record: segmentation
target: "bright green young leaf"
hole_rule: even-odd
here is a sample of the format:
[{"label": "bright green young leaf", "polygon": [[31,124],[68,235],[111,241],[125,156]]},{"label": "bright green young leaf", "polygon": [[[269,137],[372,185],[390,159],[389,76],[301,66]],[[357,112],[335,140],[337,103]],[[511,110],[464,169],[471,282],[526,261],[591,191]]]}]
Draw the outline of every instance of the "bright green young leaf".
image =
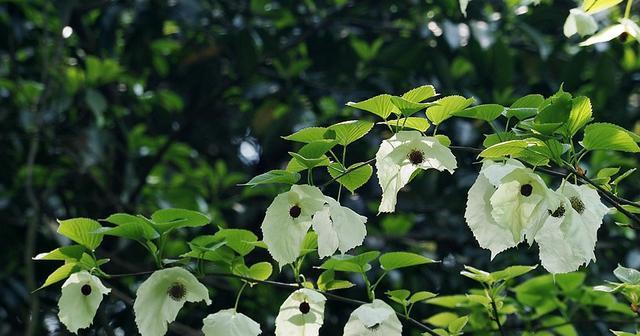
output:
[{"label": "bright green young leaf", "polygon": [[227,246],[228,246],[241,256],[245,256],[251,252],[256,247],[255,243],[258,241],[258,237],[252,232],[248,230],[240,229],[221,229],[213,235],[214,239],[217,241],[225,241]]},{"label": "bright green young leaf", "polygon": [[48,276],[43,285],[38,288],[39,290],[66,279],[73,273],[81,269],[76,262],[68,262],[58,268]]},{"label": "bright green young leaf", "polygon": [[382,94],[357,103],[349,102],[345,105],[367,111],[372,113],[386,120],[392,113],[399,114],[399,111],[395,105],[391,101],[391,95],[387,94]]},{"label": "bright green young leaf", "polygon": [[527,155],[532,156],[551,157],[547,150],[543,150],[546,146],[543,141],[533,138],[527,138],[529,139],[511,140],[496,144],[482,151],[479,155],[480,157],[492,159],[501,158],[509,156],[516,158],[526,157]]},{"label": "bright green young leaf", "polygon": [[489,134],[485,135],[485,140],[483,141],[483,145],[486,149],[487,148],[504,141],[514,140],[518,140],[518,136],[511,131],[507,131],[509,132],[501,132]]},{"label": "bright green young leaf", "polygon": [[581,9],[586,13],[590,15],[607,9],[617,5],[624,0],[584,0]]},{"label": "bright green young leaf", "polygon": [[70,245],[68,246],[64,246],[45,253],[41,253],[35,256],[32,260],[49,260],[72,261],[78,261],[81,257],[85,250],[85,247],[81,245]]},{"label": "bright green young leaf", "polygon": [[441,312],[426,319],[426,322],[434,326],[446,328],[452,322],[458,319],[459,317],[457,314],[449,312]]},{"label": "bright green young leaf", "polygon": [[572,137],[589,122],[592,120],[592,106],[589,98],[582,96],[573,99],[571,108],[568,120],[565,127],[565,135],[568,137]]},{"label": "bright green young leaf", "polygon": [[451,143],[451,139],[447,136],[443,134],[439,134],[435,135],[435,137],[438,141],[441,144],[446,147],[450,146],[452,142]]},{"label": "bright green young leaf", "polygon": [[505,112],[505,116],[508,118],[514,117],[519,120],[523,120],[534,116],[538,113],[538,109],[544,101],[544,96],[537,94],[530,94],[519,99],[510,106]]},{"label": "bright green young leaf", "polygon": [[494,279],[492,278],[490,273],[473,267],[471,266],[465,265],[464,270],[460,272],[460,274],[476,281],[483,283],[490,284],[494,282]]},{"label": "bright green young leaf", "polygon": [[386,292],[385,294],[393,301],[404,306],[407,306],[408,304],[407,300],[411,294],[410,291],[404,289],[401,289],[397,290],[391,290]]},{"label": "bright green young leaf", "polygon": [[419,291],[410,296],[411,297],[407,300],[410,304],[427,301],[428,300],[433,298],[437,296],[437,294],[431,292],[425,291]]},{"label": "bright green young leaf", "polygon": [[461,332],[464,328],[469,320],[469,316],[463,316],[454,320],[449,323],[448,328],[449,332],[453,335],[457,335],[461,333]]},{"label": "bright green young leaf", "polygon": [[349,281],[343,280],[337,280],[333,277],[335,277],[335,270],[325,270],[319,277],[317,282],[318,288],[322,291],[330,291],[334,290],[350,288],[355,285]]},{"label": "bright green young leaf", "polygon": [[313,168],[317,167],[328,166],[330,162],[329,158],[325,155],[323,155],[318,158],[312,159],[308,159],[296,153],[290,152],[289,153],[292,157],[287,166],[285,170],[292,172],[298,172],[310,169],[309,167]]},{"label": "bright green young leaf", "polygon": [[521,265],[514,265],[516,266],[511,266],[499,271],[494,272],[490,273],[490,277],[495,281],[506,281],[518,277],[527,273],[537,268],[538,265],[529,266]]},{"label": "bright green young leaf", "polygon": [[585,128],[584,137],[582,143],[583,147],[589,150],[611,150],[636,153],[640,152],[640,148],[636,142],[640,141],[640,136],[629,131],[617,125],[606,123],[594,123],[589,125]]},{"label": "bright green young leaf", "polygon": [[332,178],[336,178],[341,175],[349,171],[349,173],[337,179],[337,181],[351,192],[354,193],[356,189],[360,188],[362,186],[369,180],[372,175],[373,169],[370,164],[356,163],[352,165],[347,169],[338,162],[334,162],[327,167],[329,173]]},{"label": "bright green young leaf", "polygon": [[284,136],[283,139],[291,141],[299,142],[304,143],[309,143],[321,140],[325,140],[325,133],[327,132],[327,128],[323,127],[309,127],[300,130],[288,136]]},{"label": "bright green young leaf", "polygon": [[448,96],[440,99],[436,101],[436,105],[432,106],[427,109],[426,114],[430,121],[434,124],[438,125],[452,116],[456,113],[466,108],[472,104],[475,100],[472,98],[466,98],[459,96],[453,95],[455,96]]},{"label": "bright green young leaf", "polygon": [[192,250],[179,256],[183,258],[189,258],[200,259],[215,262],[221,262],[225,264],[231,264],[234,258],[234,254],[232,249],[226,246],[228,244],[224,241],[221,241],[217,238],[211,235],[205,235],[197,237],[187,244]]},{"label": "bright green young leaf", "polygon": [[409,117],[414,114],[421,110],[426,108],[429,106],[434,105],[434,103],[419,103],[410,101],[403,98],[395,96],[391,96],[391,101],[397,108],[404,117]]},{"label": "bright green young leaf", "polygon": [[[328,158],[324,154],[326,153],[337,144],[336,140],[318,140],[304,145],[297,153],[289,152],[293,159],[297,164],[296,166],[290,162],[287,168],[288,171],[299,171],[313,168],[319,166],[324,166],[328,164]],[[297,168],[302,167],[302,170]]]},{"label": "bright green young leaf", "polygon": [[600,185],[608,184],[610,181],[612,176],[618,173],[620,169],[620,167],[606,167],[598,171],[595,178],[592,179],[592,181]]},{"label": "bright green young leaf", "polygon": [[561,91],[549,98],[547,103],[542,106],[534,119],[536,124],[547,124],[564,123],[568,120],[572,107],[571,95],[565,93]]},{"label": "bright green young leaf", "polygon": [[301,247],[301,256],[303,256],[309,253],[316,251],[318,247],[318,237],[317,233],[313,231],[310,231],[306,233],[306,234]]},{"label": "bright green young leaf", "polygon": [[97,221],[87,218],[73,218],[66,220],[58,220],[59,226],[57,232],[76,242],[77,243],[82,245],[92,251],[98,247],[102,241],[103,235],[99,233],[95,233],[102,227]]},{"label": "bright green young leaf", "polygon": [[350,144],[363,137],[370,131],[373,126],[373,122],[362,120],[352,120],[335,124],[329,127],[328,129],[335,131],[335,139],[339,145],[345,146]]},{"label": "bright green young leaf", "polygon": [[[249,278],[263,281],[268,279],[272,273],[272,265],[268,262],[259,262],[247,268],[243,263],[241,265],[238,275],[244,276]],[[234,274],[236,271],[234,268]]]},{"label": "bright green young leaf", "polygon": [[456,116],[483,120],[488,122],[494,120],[500,116],[506,109],[501,105],[495,104],[484,104],[466,108],[453,114]]},{"label": "bright green young leaf", "polygon": [[615,186],[619,184],[621,181],[629,176],[638,169],[636,168],[631,168],[618,176],[611,184]]},{"label": "bright green young leaf", "polygon": [[434,263],[435,261],[429,258],[416,254],[408,252],[390,252],[382,255],[379,260],[382,268],[387,271],[390,271],[396,269],[408,267],[425,264]]},{"label": "bright green young leaf", "polygon": [[393,120],[389,120],[384,122],[380,122],[377,124],[385,124],[390,126],[396,129],[401,129],[405,128],[417,130],[421,132],[425,132],[430,126],[429,122],[426,118],[418,117],[409,117],[407,118],[402,118]]},{"label": "bright green young leaf", "polygon": [[247,186],[255,186],[265,184],[272,184],[276,183],[287,184],[294,184],[298,182],[301,177],[299,173],[285,170],[271,170],[271,171],[258,175],[254,177],[249,181],[240,185]]},{"label": "bright green young leaf", "polygon": [[365,252],[356,256],[344,254],[345,255],[336,255],[332,257],[319,266],[320,269],[359,273],[363,273],[367,271],[371,268],[370,262],[376,259],[381,253],[377,251],[368,251],[370,252]]},{"label": "bright green young leaf", "polygon": [[116,227],[103,227],[97,231],[97,232],[107,235],[122,237],[134,240],[150,240],[158,238],[159,234],[149,220],[145,218],[123,213],[117,213],[109,216],[105,221],[116,225]]},{"label": "bright green young leaf", "polygon": [[401,97],[411,102],[419,103],[423,101],[436,95],[435,88],[431,85],[425,85],[412,89],[403,94]]},{"label": "bright green young leaf", "polygon": [[161,234],[174,229],[185,227],[198,227],[206,225],[210,223],[211,219],[202,213],[190,210],[175,208],[168,208],[166,209],[162,209],[157,211],[152,214],[151,219],[157,229]]}]

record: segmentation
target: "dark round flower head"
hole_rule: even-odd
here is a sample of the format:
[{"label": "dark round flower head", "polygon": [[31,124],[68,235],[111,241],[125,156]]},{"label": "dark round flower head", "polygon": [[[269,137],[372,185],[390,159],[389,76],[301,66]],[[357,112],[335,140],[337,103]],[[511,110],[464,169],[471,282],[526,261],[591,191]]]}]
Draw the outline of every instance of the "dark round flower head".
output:
[{"label": "dark round flower head", "polygon": [[88,284],[84,284],[81,288],[81,293],[86,296],[90,295],[92,291],[92,287]]},{"label": "dark round flower head", "polygon": [[581,199],[575,196],[574,196],[570,198],[571,205],[574,210],[580,214],[581,214],[584,212],[585,206]]},{"label": "dark round flower head", "polygon": [[528,184],[523,184],[520,189],[520,192],[522,196],[528,197],[532,194],[533,188],[531,184],[527,183]]},{"label": "dark round flower head", "polygon": [[299,306],[299,309],[302,314],[306,314],[309,313],[310,309],[310,307],[309,303],[305,302],[301,302]]},{"label": "dark round flower head", "polygon": [[414,149],[412,149],[408,155],[409,156],[407,156],[409,160],[413,165],[417,165],[423,162],[424,160],[424,153],[421,151]]},{"label": "dark round flower head", "polygon": [[301,213],[301,209],[297,204],[295,205],[294,205],[290,208],[289,213],[292,218],[294,218],[294,219],[299,217]]},{"label": "dark round flower head", "polygon": [[178,282],[174,282],[169,288],[167,292],[170,297],[174,300],[177,301],[181,301],[186,295],[187,290],[184,284]]}]

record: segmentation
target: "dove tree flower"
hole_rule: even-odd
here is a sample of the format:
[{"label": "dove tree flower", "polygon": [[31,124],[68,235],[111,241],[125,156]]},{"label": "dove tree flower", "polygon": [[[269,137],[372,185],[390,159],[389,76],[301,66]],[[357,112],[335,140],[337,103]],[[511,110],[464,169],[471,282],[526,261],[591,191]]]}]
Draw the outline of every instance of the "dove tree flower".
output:
[{"label": "dove tree flower", "polygon": [[318,235],[318,253],[321,258],[333,255],[338,249],[342,254],[357,246],[361,245],[366,235],[366,224],[367,218],[358,214],[354,211],[347,207],[342,206],[339,202],[328,196],[324,198],[326,202],[323,209],[314,215],[312,222],[313,229]]},{"label": "dove tree flower", "polygon": [[530,169],[525,167],[517,160],[510,159],[503,163],[485,161],[478,177],[469,191],[465,216],[468,224],[480,246],[491,251],[492,258],[502,251],[517,245],[526,238],[531,243],[536,233],[543,224],[547,214],[549,199],[548,195],[549,191],[542,179]]},{"label": "dove tree flower", "polygon": [[259,324],[250,318],[232,308],[230,309],[222,310],[208,316],[203,319],[203,326],[202,330],[205,336],[217,336],[221,335],[234,336],[257,336],[262,332]]},{"label": "dove tree flower", "polygon": [[344,328],[343,336],[402,336],[402,325],[392,307],[391,307],[383,301],[376,299],[372,303],[364,304],[354,310]]},{"label": "dove tree flower", "polygon": [[621,18],[619,23],[605,28],[598,33],[592,36],[578,45],[583,46],[587,46],[599,43],[606,42],[618,37],[623,37],[626,39],[627,36],[631,36],[634,40],[640,41],[640,26],[633,21],[627,18]]},{"label": "dove tree flower", "polygon": [[448,170],[452,174],[457,167],[456,158],[448,148],[441,144],[437,138],[424,136],[418,131],[402,131],[383,141],[376,155],[376,163],[377,175],[382,191],[382,199],[379,208],[379,212],[394,212],[397,200],[397,194],[409,181],[414,173],[419,169],[436,169],[440,171]]},{"label": "dove tree flower", "polygon": [[294,262],[299,256],[302,243],[306,233],[309,229],[312,223],[312,216],[317,212],[323,209],[325,202],[325,198],[320,189],[314,186],[304,185],[292,185],[290,191],[277,195],[267,210],[262,225],[263,239],[268,248],[269,254],[278,262],[280,266]]},{"label": "dove tree flower", "polygon": [[179,311],[183,306],[185,302],[194,302],[205,301],[208,306],[211,302],[207,288],[197,280],[195,276],[188,271],[180,267],[172,267],[174,268],[163,269],[155,272],[146,280],[141,284],[137,291],[134,304],[135,320],[138,327],[139,331],[142,336],[162,336],[167,332],[168,324],[174,321]]},{"label": "dove tree flower", "polygon": [[276,321],[276,328],[275,332],[276,336],[317,336],[324,320],[324,311],[326,298],[322,294],[310,289],[304,288],[295,291],[287,298],[281,306]]},{"label": "dove tree flower", "polygon": [[92,275],[86,271],[81,271],[70,275],[62,286],[62,293],[58,303],[59,311],[58,315],[60,320],[67,328],[70,332],[77,333],[79,329],[87,328],[91,325],[100,304],[104,296],[111,291],[101,283],[100,279]]},{"label": "dove tree flower", "polygon": [[588,264],[591,260],[595,261],[594,251],[597,238],[597,232],[608,209],[601,201],[597,191],[585,185],[578,186],[566,181],[557,189],[554,196],[556,200],[554,208],[549,210],[549,214],[542,227],[535,238],[539,246],[541,263],[545,269],[551,273],[565,273],[575,271],[583,264]]}]

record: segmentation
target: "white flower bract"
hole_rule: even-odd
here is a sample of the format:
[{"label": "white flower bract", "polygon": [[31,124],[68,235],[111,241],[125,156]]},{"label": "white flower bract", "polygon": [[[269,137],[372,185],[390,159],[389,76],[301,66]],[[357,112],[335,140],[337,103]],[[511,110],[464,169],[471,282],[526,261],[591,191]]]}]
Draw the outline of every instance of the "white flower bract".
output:
[{"label": "white flower bract", "polygon": [[315,336],[319,335],[319,330],[323,324],[325,303],[326,299],[322,294],[310,289],[303,288],[295,291],[287,298],[281,306],[275,323],[276,325],[275,336]]},{"label": "white flower bract", "polygon": [[311,225],[313,215],[322,209],[325,202],[325,198],[319,188],[307,185],[292,185],[290,191],[277,195],[267,210],[262,225],[263,239],[268,248],[269,254],[279,263],[280,267],[293,262],[299,257],[301,246],[305,236]]},{"label": "white flower bract", "polygon": [[105,295],[111,291],[101,283],[100,279],[85,271],[80,272],[71,274],[67,279],[62,286],[61,295],[58,303],[59,311],[58,315],[60,320],[67,328],[70,332],[77,333],[79,329],[87,328],[91,325],[104,294]]},{"label": "white flower bract", "polygon": [[174,267],[156,271],[146,280],[141,284],[136,293],[136,298],[134,304],[135,320],[139,331],[142,336],[162,336],[167,332],[168,324],[174,321],[179,311],[183,306],[185,302],[195,302],[204,301],[208,304],[211,304],[207,288],[197,280],[195,276],[188,271],[180,267]]},{"label": "white flower bract", "polygon": [[640,27],[633,21],[624,17],[623,19],[620,19],[619,23],[605,28],[596,34],[584,41],[579,44],[581,46],[587,46],[595,44],[609,41],[625,33],[635,39],[640,41]]},{"label": "white flower bract", "polygon": [[209,315],[203,319],[203,326],[202,330],[205,336],[218,336],[222,335],[229,336],[258,336],[261,332],[260,325],[252,319],[241,313],[236,312],[235,309],[225,309]]},{"label": "white flower bract", "polygon": [[608,208],[602,203],[599,196],[595,190],[585,185],[578,186],[565,181],[555,192],[556,206],[550,212],[543,226],[536,236],[535,239],[539,246],[541,263],[545,269],[551,273],[564,273],[576,271],[582,264],[588,264],[591,260],[595,261],[594,251],[597,238],[597,231],[601,225],[604,215],[608,212]]},{"label": "white flower bract", "polygon": [[563,28],[564,35],[567,37],[571,37],[577,33],[582,37],[592,34],[596,32],[598,27],[596,22],[594,18],[590,15],[586,13],[581,9],[575,8],[570,10],[570,13],[565,22]]},{"label": "white flower bract", "polygon": [[321,258],[333,255],[338,249],[342,254],[357,246],[361,245],[366,235],[366,225],[367,218],[358,214],[354,211],[347,207],[342,206],[339,202],[332,198],[327,196],[325,199],[326,203],[323,209],[314,215],[312,222],[313,229],[318,235],[318,253]]},{"label": "white flower bract", "polygon": [[457,168],[456,160],[450,149],[441,144],[437,138],[424,136],[419,132],[415,131],[402,131],[382,142],[376,156],[376,165],[378,181],[382,189],[382,199],[379,208],[379,212],[394,212],[397,201],[397,194],[409,181],[413,173],[419,169],[436,169],[440,171],[447,170],[451,173]]},{"label": "white flower bract", "polygon": [[343,336],[402,336],[402,325],[393,309],[383,301],[376,299],[372,303],[364,304],[354,310],[344,328]]}]

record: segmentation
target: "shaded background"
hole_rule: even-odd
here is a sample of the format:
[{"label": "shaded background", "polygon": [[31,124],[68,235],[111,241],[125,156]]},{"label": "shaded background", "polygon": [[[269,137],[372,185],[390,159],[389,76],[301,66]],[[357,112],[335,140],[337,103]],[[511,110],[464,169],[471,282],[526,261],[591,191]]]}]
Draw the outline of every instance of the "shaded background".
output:
[{"label": "shaded background", "polygon": [[[112,1],[11,1],[0,4],[0,216],[0,334],[66,335],[57,318],[58,285],[29,296],[57,265],[31,262],[30,257],[68,242],[56,233],[55,219],[83,216],[100,219],[119,211],[148,214],[161,207],[180,207],[208,212],[217,226],[249,229],[258,233],[263,214],[275,194],[283,190],[273,187],[249,189],[236,186],[254,175],[284,166],[294,145],[279,138],[305,126],[330,124],[367,115],[343,105],[384,92],[399,94],[419,85],[433,84],[440,93],[472,96],[482,103],[508,104],[528,93],[552,94],[563,83],[566,90],[591,97],[595,118],[638,130],[640,114],[640,43],[619,41],[582,49],[562,35],[562,25],[573,1],[544,1],[536,7],[524,1],[471,1],[466,19],[460,14],[457,1],[293,1],[118,0]],[[443,263],[390,274],[379,291],[396,288],[463,294],[473,283],[458,275],[463,263],[491,271],[514,263],[537,264],[537,247],[523,247],[503,253],[490,263],[489,252],[479,248],[463,219],[465,197],[478,169],[471,155],[459,154],[456,175],[425,173],[400,195],[398,214],[375,217],[380,191],[375,178],[343,203],[369,217],[366,249],[408,250],[440,259]],[[586,269],[589,285],[603,282],[619,262],[637,268],[640,264],[640,252],[634,232],[616,227],[610,217],[598,234],[597,262]],[[113,259],[104,269],[112,274],[152,269],[153,262],[138,245],[107,237],[98,254]],[[261,323],[266,335],[271,335],[276,312],[288,292],[260,286],[246,291],[239,309]],[[94,327],[85,335],[134,334],[133,312],[122,300],[110,297],[99,311]],[[205,315],[233,305],[237,283],[223,279],[210,279],[214,304],[209,307],[191,305],[178,320],[198,330]],[[458,145],[481,146],[486,125],[468,120],[451,120],[439,129]],[[350,163],[372,158],[386,130],[379,128],[351,147]],[[338,334],[353,307],[329,301],[323,334]],[[600,153],[591,157],[587,169],[593,173],[605,165],[637,167],[638,156]],[[640,173],[627,179],[622,191],[629,198],[639,197]],[[131,296],[133,285],[143,278],[129,278],[112,284]],[[416,306],[414,315],[421,319],[433,313],[428,306]],[[585,333],[604,334],[607,325],[585,326]],[[362,287],[342,292],[347,296],[363,299]],[[176,255],[186,247],[176,240],[169,250]],[[264,251],[253,254],[254,261],[270,260]],[[197,232],[183,231],[177,234],[190,239]],[[285,272],[277,277],[288,282],[292,276]],[[318,276],[317,270],[307,269],[308,277]],[[212,226],[201,229],[204,234],[216,231]],[[26,322],[33,307],[33,323]]]}]

